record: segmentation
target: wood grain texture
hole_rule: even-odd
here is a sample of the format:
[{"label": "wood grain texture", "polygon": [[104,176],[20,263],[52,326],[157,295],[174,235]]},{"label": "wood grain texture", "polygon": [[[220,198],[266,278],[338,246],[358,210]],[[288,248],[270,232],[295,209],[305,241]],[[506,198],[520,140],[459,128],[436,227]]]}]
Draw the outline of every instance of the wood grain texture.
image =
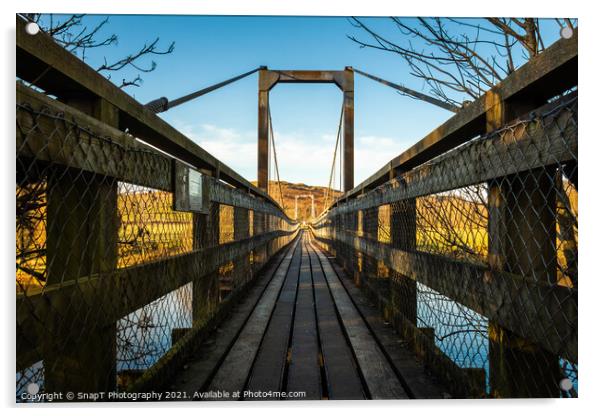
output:
[{"label": "wood grain texture", "polygon": [[313,248],[308,243],[306,247],[309,252],[313,277],[317,317],[320,340],[329,399],[342,400],[356,400],[365,398],[362,383],[357,365],[337,316],[336,309],[323,273],[320,261]]},{"label": "wood grain texture", "polygon": [[249,318],[246,324],[212,380],[208,389],[213,391],[242,392],[256,354],[267,326],[292,260],[293,253],[289,252],[278,268],[275,274]]},{"label": "wood grain texture", "polygon": [[250,391],[282,391],[291,329],[295,306],[301,259],[301,244],[298,243],[285,282],[254,363],[249,381],[246,389]]},{"label": "wood grain texture", "polygon": [[291,355],[288,373],[287,386],[288,391],[306,392],[305,400],[316,400],[322,398],[322,390],[319,357],[319,347],[313,295],[313,284],[309,259],[307,251],[303,249],[301,264],[292,338]]},{"label": "wood grain texture", "polygon": [[379,312],[341,267],[321,252],[319,247],[315,247],[321,261],[329,261],[341,281],[370,328],[372,333],[386,352],[397,372],[405,381],[404,387],[408,389],[412,398],[423,399],[444,398],[444,389],[437,381],[426,373],[423,364],[419,363],[414,355],[393,331],[390,325],[386,325]]},{"label": "wood grain texture", "polygon": [[324,274],[340,316],[343,322],[348,337],[354,350],[356,358],[372,399],[400,399],[409,398],[392,368],[355,307],[351,299],[345,290],[329,262],[322,261]]},{"label": "wood grain texture", "polygon": [[252,285],[240,303],[234,307],[232,312],[219,328],[219,330],[212,333],[210,337],[206,337],[198,347],[197,350],[184,366],[179,369],[176,376],[171,381],[171,388],[175,391],[186,391],[191,398],[194,392],[206,390],[212,378],[225,358],[232,345],[233,345],[256,305],[287,254],[294,250],[294,244],[282,251],[276,258],[272,259],[268,266],[260,275],[256,283]]}]

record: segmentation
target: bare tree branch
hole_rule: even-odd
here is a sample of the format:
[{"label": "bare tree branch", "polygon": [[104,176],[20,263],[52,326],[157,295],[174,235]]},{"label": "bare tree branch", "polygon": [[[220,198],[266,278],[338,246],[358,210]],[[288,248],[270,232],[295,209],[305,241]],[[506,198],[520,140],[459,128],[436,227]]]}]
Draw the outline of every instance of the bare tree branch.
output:
[{"label": "bare tree branch", "polygon": [[[57,20],[55,15],[29,14],[23,14],[22,17],[30,21],[36,22],[44,32],[51,36],[56,42],[67,50],[85,61],[87,57],[86,52],[90,49],[100,48],[117,45],[118,37],[115,33],[106,35],[102,32],[107,28],[109,21],[108,17],[91,26],[86,25],[86,14],[75,14],[67,16],[62,16]],[[153,55],[164,55],[171,54],[175,48],[175,42],[170,43],[166,49],[159,48],[159,37],[150,43],[145,43],[139,50],[113,62],[107,62],[106,56],[103,64],[98,67],[97,71],[105,74],[108,79],[112,79],[111,74],[117,73],[128,68],[132,68],[141,72],[129,78],[123,78],[121,83],[117,84],[120,88],[140,86],[143,80],[140,74],[154,71],[158,64],[153,60],[148,63],[147,58]]]},{"label": "bare tree branch", "polygon": [[[388,34],[369,26],[366,20],[353,17],[349,19],[352,26],[368,36],[364,38],[351,34],[346,36],[361,47],[384,51],[398,55],[408,64],[410,75],[423,81],[432,95],[448,103],[458,106],[475,99],[517,69],[517,56],[521,56],[526,62],[546,48],[541,35],[539,20],[534,18],[491,18],[475,20],[468,20],[452,18],[405,18],[391,17],[390,19],[400,35],[399,39],[393,39]],[[567,26],[572,28],[577,22],[570,19],[560,20],[555,20],[561,28]]]}]

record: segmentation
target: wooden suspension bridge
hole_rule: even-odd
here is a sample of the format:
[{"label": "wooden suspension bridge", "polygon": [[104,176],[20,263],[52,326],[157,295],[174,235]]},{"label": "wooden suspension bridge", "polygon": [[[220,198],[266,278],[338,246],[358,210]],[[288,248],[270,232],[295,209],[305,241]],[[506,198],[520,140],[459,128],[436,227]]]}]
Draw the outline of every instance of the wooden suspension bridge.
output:
[{"label": "wooden suspension bridge", "polygon": [[[143,106],[44,34],[26,35],[23,21],[17,20],[16,180],[17,184],[17,400],[27,401],[27,386],[33,383],[66,401],[68,392],[86,393],[74,400],[121,400],[109,393],[178,392],[162,400],[394,399],[484,397],[576,397],[577,335],[576,207],[569,193],[577,190],[577,35],[558,41],[358,185],[354,184],[354,68],[337,71],[294,71],[259,68],[221,84],[259,73],[258,132],[258,186],[253,185],[155,114],[211,91],[212,87],[174,101],[162,99]],[[344,93],[340,129],[343,192],[305,229],[285,214],[280,204],[268,194],[270,141],[269,91],[279,83],[333,83]],[[459,191],[479,186],[472,201]],[[438,216],[455,215],[459,218],[446,222]]]}]

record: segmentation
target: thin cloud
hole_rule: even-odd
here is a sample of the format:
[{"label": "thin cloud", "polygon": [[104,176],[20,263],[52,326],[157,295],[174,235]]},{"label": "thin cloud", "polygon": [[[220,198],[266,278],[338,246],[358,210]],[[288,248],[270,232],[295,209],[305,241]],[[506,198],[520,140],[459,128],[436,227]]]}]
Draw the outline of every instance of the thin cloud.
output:
[{"label": "thin cloud", "polygon": [[[281,179],[290,182],[301,182],[313,185],[326,185],[329,177],[335,142],[335,136],[331,134],[318,135],[314,138],[308,138],[300,133],[275,131],[277,155]],[[182,132],[214,156],[250,180],[256,180],[257,158],[257,146],[256,131],[239,131],[210,124],[177,126]],[[402,140],[393,137],[375,136],[360,136],[355,138],[355,182],[359,183],[387,163],[403,150]],[[340,164],[337,159],[337,169]]]}]

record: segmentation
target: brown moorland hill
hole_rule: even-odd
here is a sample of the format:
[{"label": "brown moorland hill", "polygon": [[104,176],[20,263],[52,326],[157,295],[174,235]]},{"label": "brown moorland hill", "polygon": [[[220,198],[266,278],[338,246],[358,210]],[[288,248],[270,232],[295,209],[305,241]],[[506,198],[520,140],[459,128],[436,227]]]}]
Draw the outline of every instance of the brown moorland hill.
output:
[{"label": "brown moorland hill", "polygon": [[[323,211],[327,187],[307,185],[302,183],[292,183],[281,181],[280,183],[282,190],[284,208],[287,215],[291,218],[295,218],[295,199],[297,198],[298,219],[301,221],[309,221],[311,218],[311,194],[314,198],[314,203],[315,215],[317,216]],[[280,203],[280,190],[276,181],[270,181],[269,188],[269,193],[276,201]],[[339,196],[342,192],[331,189],[329,200],[330,201]],[[252,183],[256,185],[257,181]]]}]

